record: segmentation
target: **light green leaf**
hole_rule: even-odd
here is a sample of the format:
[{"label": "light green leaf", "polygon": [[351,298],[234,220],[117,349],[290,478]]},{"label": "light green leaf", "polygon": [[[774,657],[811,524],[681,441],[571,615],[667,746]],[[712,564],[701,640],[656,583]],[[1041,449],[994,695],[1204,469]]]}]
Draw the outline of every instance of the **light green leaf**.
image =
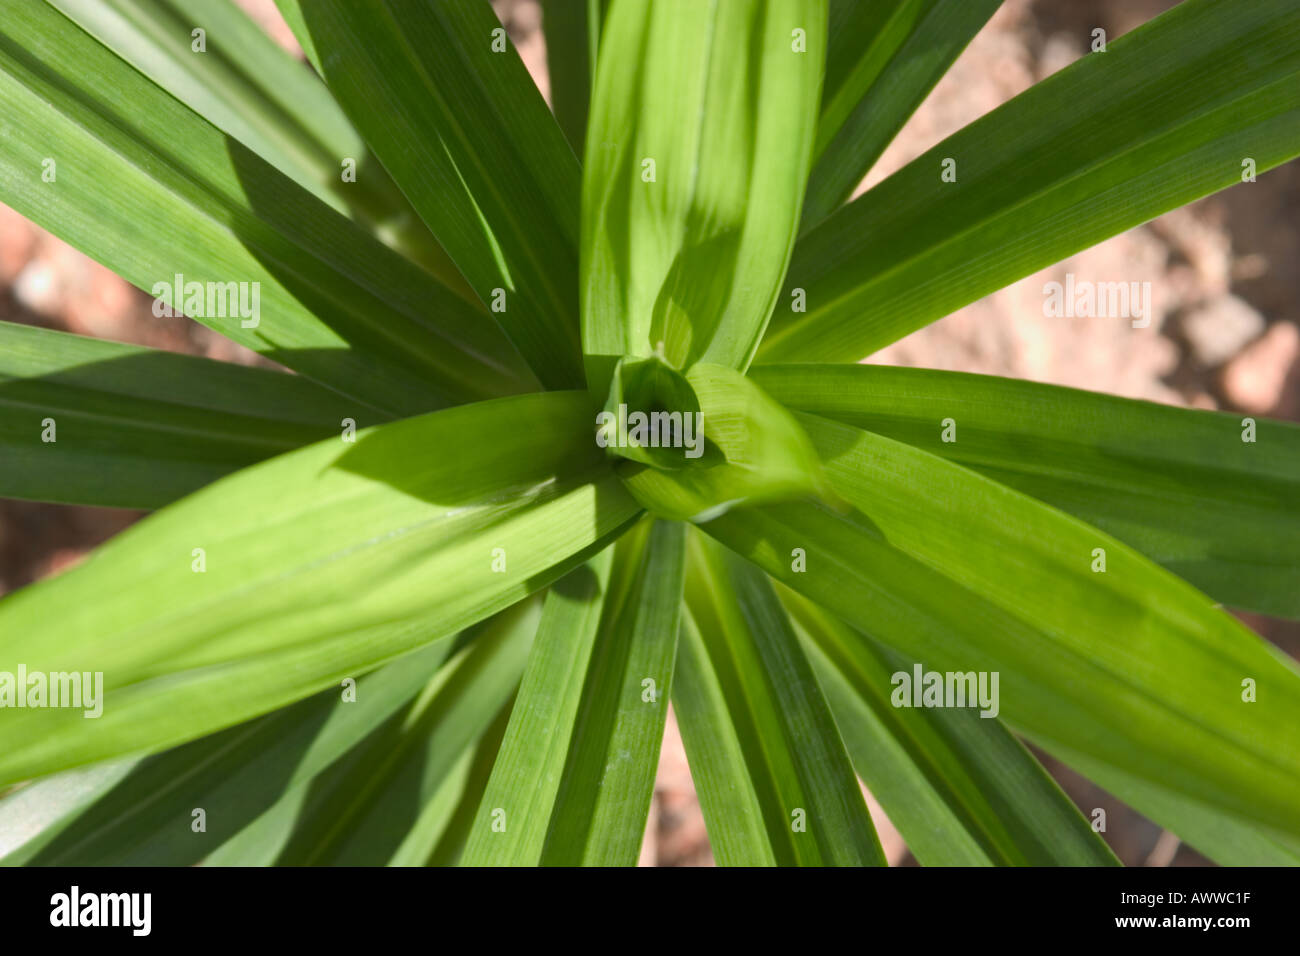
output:
[{"label": "light green leaf", "polygon": [[827,65],[812,169],[805,198],[801,231],[807,231],[844,203],[920,103],[1002,2],[997,0],[831,0]]},{"label": "light green leaf", "polygon": [[[769,835],[765,823],[764,809],[749,768],[739,732],[698,627],[687,607],[683,611],[674,679],[673,706],[708,831],[709,843],[715,860],[724,865],[774,866],[778,862],[773,845],[792,855],[791,836]],[[783,814],[783,808],[777,804],[769,816],[774,819]]]},{"label": "light green leaf", "polygon": [[[675,698],[683,737],[718,860],[725,865],[886,865],[866,804],[827,703],[785,611],[766,577],[757,569],[693,532],[690,544],[691,570],[685,594],[695,625],[682,629],[692,647],[683,657],[682,666],[698,668],[688,679],[686,695]],[[756,843],[741,844],[756,826],[766,831]],[[711,751],[721,743],[721,755]]]},{"label": "light green leaf", "polygon": [[582,385],[577,313],[578,162],[488,4],[384,1],[365,5],[346,0],[277,0],[308,54],[340,104],[418,212],[543,383],[549,388],[573,388]]},{"label": "light green leaf", "polygon": [[1120,865],[1116,857],[1038,762],[996,717],[983,717],[977,709],[896,707],[894,674],[914,674],[905,656],[854,630],[788,590],[782,595],[804,638],[804,644],[856,768],[905,839],[909,849],[923,865],[1018,865],[1057,866]]},{"label": "light green leaf", "polygon": [[158,508],[241,467],[343,431],[343,419],[357,412],[353,403],[300,377],[9,323],[0,322],[0,455],[0,496],[113,507]]},{"label": "light green leaf", "polygon": [[540,862],[565,769],[591,661],[610,578],[613,549],[609,548],[556,583],[548,592],[536,638],[499,753],[460,863],[469,866],[534,866]]},{"label": "light green leaf", "polygon": [[224,479],[131,527],[76,569],[0,600],[0,672],[103,672],[103,713],[89,734],[80,709],[11,709],[0,727],[0,781],[18,780],[133,751],[160,749],[274,709],[422,645],[444,638],[550,584],[618,534],[639,512],[587,434],[592,412],[585,392],[526,395],[456,408],[360,432],[355,445],[332,439],[271,460]]},{"label": "light green leaf", "polygon": [[[950,137],[825,221],[799,241],[786,280],[786,294],[803,289],[806,312],[777,311],[757,361],[855,361],[956,309],[1102,240],[1211,192],[1242,182],[1247,158],[1260,173],[1300,154],[1300,9],[1290,0],[1185,0],[1166,13],[1048,78]],[[943,182],[944,160],[955,162],[955,182]]]},{"label": "light green leaf", "polygon": [[[648,357],[661,341],[668,362],[681,369],[696,361],[742,368],[749,363],[775,302],[795,234],[812,145],[825,48],[826,0],[730,0],[726,2],[619,0],[605,23],[585,157],[582,210],[582,328],[589,389],[603,400],[614,365],[621,356]],[[804,52],[797,52],[797,31],[803,35]]]},{"label": "light green leaf", "polygon": [[[356,701],[344,702],[338,687],[247,723],[133,763],[126,775],[113,774],[90,795],[1,861],[7,865],[194,865],[230,839],[257,826],[254,821],[286,802],[284,796],[309,788],[322,772],[410,700],[451,651],[450,642],[441,642],[403,657],[381,669],[356,679]],[[70,783],[119,764],[66,771],[37,781],[0,803],[0,821],[11,821],[20,826],[29,805],[67,791]],[[0,830],[0,849],[13,846],[13,823]],[[204,830],[195,830],[194,808],[204,809]],[[273,842],[262,832],[263,855]],[[271,862],[247,859],[231,863]]]},{"label": "light green leaf", "polygon": [[676,652],[684,570],[684,525],[656,521],[644,523],[620,541],[571,745],[541,860],[543,865],[634,865],[643,839],[665,725]]},{"label": "light green leaf", "polygon": [[635,865],[645,829],[665,723],[676,648],[684,562],[682,525],[645,520],[617,542],[611,572],[606,557],[560,583],[548,598],[538,637],[538,653],[530,661],[496,766],[472,827],[462,862],[467,865]]},{"label": "light green leaf", "polygon": [[[1174,792],[1183,793],[1245,823],[1300,835],[1300,809],[1294,800],[1300,773],[1300,676],[1280,655],[1194,589],[1112,537],[1021,494],[906,444],[803,414],[799,418],[823,455],[832,483],[860,511],[846,515],[803,504],[763,506],[720,517],[705,529],[773,575],[928,670],[1000,673],[1000,713],[1009,724],[1051,752],[1057,745]],[[1116,795],[1158,820],[1160,807],[1147,807],[1138,790],[1116,788]],[[793,571],[791,551],[805,548],[806,571]],[[1195,844],[1197,832],[1179,833]]]},{"label": "light green leaf", "polygon": [[[237,341],[357,401],[356,418],[364,424],[469,400],[528,390],[537,384],[498,328],[465,301],[172,98],[46,3],[11,5],[0,27],[0,123],[7,131],[0,143],[0,199],[138,286]],[[205,294],[193,302],[183,286],[192,283]],[[173,293],[180,275],[183,295]]]},{"label": "light green leaf", "polygon": [[[755,368],[750,375],[783,404],[909,443],[968,467],[1081,518],[1126,542],[1221,602],[1277,616],[1300,617],[1300,589],[1295,586],[1300,559],[1300,425],[1261,418],[1253,419],[1253,442],[1242,441],[1248,429],[1239,415],[1177,408],[1060,387],[994,377],[917,369],[823,365]],[[952,419],[955,441],[943,441],[946,419]]]},{"label": "light green leaf", "polygon": [[1179,792],[1065,748],[1057,746],[1056,756],[1100,786],[1112,793],[1126,793],[1128,801],[1178,834],[1187,834],[1183,840],[1221,866],[1300,866],[1300,841],[1295,836],[1243,821],[1203,802],[1194,794]]}]

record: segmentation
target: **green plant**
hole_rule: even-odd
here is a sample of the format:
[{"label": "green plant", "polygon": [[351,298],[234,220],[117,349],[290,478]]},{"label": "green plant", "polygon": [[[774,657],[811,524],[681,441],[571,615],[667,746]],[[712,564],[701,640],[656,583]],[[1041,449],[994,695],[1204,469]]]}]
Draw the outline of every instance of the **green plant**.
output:
[{"label": "green plant", "polygon": [[[7,863],[634,863],[642,838],[668,702],[674,703],[717,860],[727,864],[884,862],[856,777],[868,782],[923,863],[1109,864],[1115,857],[1011,731],[1024,735],[1222,863],[1296,863],[1300,852],[1300,675],[1221,606],[1300,618],[1300,427],[972,375],[845,364],[1005,284],[1157,214],[1300,154],[1300,12],[1292,0],[1189,0],[996,109],[846,206],[841,204],[912,110],[998,4],[995,0],[684,2],[547,3],[554,119],[485,3],[278,0],[326,89],[227,5],[195,0],[20,0],[0,17],[0,198],[135,283],[298,375],[244,368],[8,324],[0,325],[0,495],[157,510],[77,568],[0,601],[0,673],[103,673],[102,715],[42,707],[0,710],[0,784],[17,782],[0,804]],[[916,668],[1001,677],[992,709],[894,706],[895,686]],[[698,457],[619,438],[617,409],[649,410],[704,416]],[[205,283],[248,283],[260,305],[217,311]]]}]

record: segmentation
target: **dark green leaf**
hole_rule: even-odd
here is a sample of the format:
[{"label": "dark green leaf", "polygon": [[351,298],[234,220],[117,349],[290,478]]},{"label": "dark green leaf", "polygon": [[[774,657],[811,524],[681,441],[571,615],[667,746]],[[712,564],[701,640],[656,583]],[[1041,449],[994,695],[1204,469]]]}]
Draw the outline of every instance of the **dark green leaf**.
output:
[{"label": "dark green leaf", "polygon": [[[327,385],[358,403],[354,417],[364,424],[454,403],[526,390],[536,385],[509,344],[481,312],[172,98],[46,3],[10,5],[0,26],[0,125],[8,131],[0,143],[0,199],[132,282],[232,339]],[[193,303],[184,287],[192,284],[201,293]],[[183,295],[173,294],[179,275]]]},{"label": "dark green leaf", "polygon": [[213,865],[245,865],[261,863],[294,866],[368,866],[410,862],[432,851],[454,811],[452,796],[460,790],[471,753],[516,690],[537,626],[540,603],[530,599],[496,616],[427,683],[415,700],[318,777],[288,790],[266,817],[267,826],[247,829],[208,860]]},{"label": "dark green leaf", "polygon": [[923,99],[1000,5],[1003,0],[831,0],[827,65],[814,156],[803,213],[802,232],[819,223],[847,199]]},{"label": "dark green leaf", "polygon": [[856,631],[789,591],[783,596],[805,636],[806,647],[855,767],[904,837],[911,852],[924,865],[1021,865],[1054,866],[1119,865],[1116,857],[1034,757],[997,719],[967,708],[918,708],[893,706],[894,674],[910,673],[913,665],[903,656]]},{"label": "dark green leaf", "polygon": [[543,20],[542,24],[547,53],[547,65],[554,114],[575,153],[582,156],[602,24],[609,0],[542,0]]},{"label": "dark green leaf", "polygon": [[349,0],[276,0],[335,97],[424,220],[544,384],[555,389],[582,385],[577,314],[577,251],[580,172],[578,162],[488,4],[390,0],[361,5]]},{"label": "dark green leaf", "polygon": [[[318,78],[277,44],[231,0],[47,0],[100,41],[186,105],[334,208],[358,216],[384,241],[429,269],[450,287],[478,302],[447,256],[361,141]],[[195,28],[204,30],[202,53],[193,50]],[[344,181],[343,174],[346,162],[355,164],[356,179]]]},{"label": "dark green leaf", "polygon": [[534,866],[540,863],[577,721],[607,591],[614,548],[609,548],[556,583],[548,593],[534,645],[502,744],[466,847],[462,865]]},{"label": "dark green leaf", "polygon": [[[691,572],[685,592],[695,627],[683,628],[692,647],[682,665],[698,668],[688,679],[686,695],[675,698],[684,741],[711,835],[718,834],[714,852],[724,865],[886,865],[868,810],[827,703],[785,611],[767,578],[757,569],[693,532],[691,539]],[[732,737],[740,745],[722,762],[711,761],[708,741],[726,741]],[[766,832],[756,844],[740,845],[742,834],[757,827]],[[703,743],[701,770],[697,775],[695,755]]]},{"label": "dark green leaf", "polygon": [[[451,648],[450,642],[442,642],[408,655],[356,681],[355,702],[345,702],[338,687],[268,715],[137,762],[124,777],[109,775],[93,793],[71,805],[66,813],[1,861],[8,865],[193,865],[248,828],[310,786],[317,776],[410,700],[441,665]],[[33,801],[44,803],[71,789],[69,784],[100,773],[105,764],[68,771],[37,781],[0,803],[0,820],[20,824]],[[13,830],[0,830],[0,853],[15,846]],[[272,841],[263,833],[262,854],[274,856]],[[193,810],[204,810],[203,828],[197,830]]]},{"label": "dark green leaf", "polygon": [[356,411],[351,402],[300,377],[14,324],[0,322],[0,482],[0,496],[103,506],[156,509],[241,467],[343,431],[344,420]]},{"label": "dark green leaf", "polygon": [[[786,305],[795,290],[804,290],[806,312],[777,309],[758,361],[854,361],[988,293],[1191,200],[1242,182],[1247,158],[1260,173],[1300,154],[1300,8],[1291,0],[1186,0],[1168,12],[1052,76],[950,137],[809,232],[797,246],[786,281]],[[955,182],[942,181],[944,160],[955,161]]]}]

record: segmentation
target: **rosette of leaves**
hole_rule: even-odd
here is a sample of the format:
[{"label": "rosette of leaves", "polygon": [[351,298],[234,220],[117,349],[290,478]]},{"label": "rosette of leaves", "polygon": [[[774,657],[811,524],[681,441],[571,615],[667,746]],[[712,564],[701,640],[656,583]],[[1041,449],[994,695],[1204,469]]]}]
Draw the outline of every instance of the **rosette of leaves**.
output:
[{"label": "rosette of leaves", "polygon": [[[1300,428],[991,377],[855,364],[866,355],[965,304],[1096,242],[1300,153],[1300,11],[1291,0],[1189,0],[1013,98],[850,202],[847,198],[907,117],[998,5],[996,0],[621,0],[544,6],[556,113],[551,114],[486,2],[278,0],[313,69],[288,58],[225,0],[20,0],[0,14],[0,199],[147,291],[159,282],[258,283],[261,317],[192,316],[287,369],[247,368],[10,324],[0,325],[0,495],[153,511],[74,569],[0,600],[0,672],[103,674],[102,715],[46,706],[0,708],[0,849],[8,863],[633,864],[643,837],[666,714],[674,706],[717,861],[726,864],[881,864],[884,859],[858,783],[865,780],[923,864],[1113,864],[1095,820],[1068,802],[1024,743],[1033,742],[1221,863],[1294,863],[1300,856],[1300,680],[1296,668],[1224,609],[1300,618]],[[645,442],[597,443],[597,414],[619,404],[702,415],[703,454]],[[999,711],[895,706],[892,674],[997,672]]]}]

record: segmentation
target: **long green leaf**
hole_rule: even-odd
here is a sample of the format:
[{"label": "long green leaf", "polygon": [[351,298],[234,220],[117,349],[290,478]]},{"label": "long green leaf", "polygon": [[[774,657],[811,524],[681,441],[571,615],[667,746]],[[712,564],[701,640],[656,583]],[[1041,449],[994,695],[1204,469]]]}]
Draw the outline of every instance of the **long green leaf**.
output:
[{"label": "long green leaf", "polygon": [[[710,847],[716,861],[723,865],[746,866],[776,866],[775,844],[788,853],[793,851],[783,831],[774,838],[766,828],[764,808],[748,765],[739,730],[731,714],[720,682],[709,661],[707,646],[688,608],[684,608],[673,687],[673,705],[688,758],[690,771],[707,827]],[[773,819],[784,811],[778,804],[771,815]]]},{"label": "long green leaf", "polygon": [[858,0],[831,0],[827,64],[812,170],[804,203],[802,231],[806,231],[832,213],[848,197],[921,102],[1001,4],[1002,0],[881,0],[865,3]]},{"label": "long green leaf", "polygon": [[488,4],[392,0],[360,5],[350,0],[276,0],[340,104],[413,205],[544,384],[555,389],[582,385],[577,315],[577,247],[580,170],[576,158]]},{"label": "long green leaf", "polygon": [[524,674],[502,745],[460,863],[470,866],[526,866],[540,863],[573,736],[609,583],[613,549],[606,550],[556,583],[548,593],[533,651]]},{"label": "long green leaf", "polygon": [[826,0],[662,0],[621,0],[612,7],[604,28],[584,164],[582,242],[582,332],[589,388],[603,400],[617,359],[625,355],[648,357],[662,341],[662,354],[678,369],[698,360],[742,369],[749,363],[773,306],[794,239],[812,145],[825,48]]},{"label": "long green leaf", "polygon": [[644,835],[666,720],[679,626],[684,569],[684,526],[677,522],[648,521],[619,543],[607,598],[564,772],[542,856],[543,865],[634,865]]},{"label": "long green leaf", "polygon": [[243,470],[157,513],[113,540],[78,568],[0,600],[0,672],[103,672],[103,711],[90,734],[80,709],[13,709],[0,724],[0,781],[18,780],[132,751],[163,748],[263,713],[427,643],[443,638],[551,583],[621,531],[639,512],[588,436],[592,413],[585,392],[526,395],[456,408],[360,432],[355,444],[329,440]]},{"label": "long green leaf", "polygon": [[356,418],[364,423],[536,387],[535,382],[503,335],[479,310],[342,216],[160,89],[44,2],[9,6],[0,28],[0,124],[8,130],[0,145],[0,199],[154,296],[193,282],[205,295],[167,295],[167,302],[231,338],[358,401]]},{"label": "long green leaf", "polygon": [[300,377],[8,323],[0,323],[0,496],[100,506],[158,508],[242,467],[343,431],[344,420],[357,412],[353,403]]},{"label": "long green leaf", "polygon": [[299,807],[290,827],[280,829],[271,840],[269,832],[247,830],[208,860],[216,866],[251,862],[270,854],[269,863],[292,866],[370,866],[387,864],[400,854],[411,852],[412,844],[430,842],[429,831],[440,831],[450,813],[446,803],[430,808],[446,784],[455,782],[457,770],[516,690],[537,626],[539,602],[529,600],[497,616],[444,666],[408,707],[307,786],[302,784],[284,795]]},{"label": "long green leaf", "polygon": [[[334,208],[357,216],[382,240],[428,268],[448,286],[478,302],[450,260],[373,157],[316,75],[273,41],[231,0],[46,0],[168,92]],[[195,29],[203,29],[203,50],[195,51]],[[344,179],[345,163],[354,163],[355,178]]]},{"label": "long green leaf", "polygon": [[[1300,9],[1290,0],[1186,0],[1168,12],[1052,76],[949,138],[826,220],[798,242],[786,282],[786,301],[803,289],[806,311],[777,310],[758,361],[853,361],[1003,286],[1180,205],[1243,180],[1248,159],[1260,173],[1300,154]],[[944,182],[944,160],[955,161],[955,182]]]},{"label": "long green leaf", "polygon": [[911,673],[912,661],[854,630],[788,590],[783,596],[805,639],[805,645],[855,767],[904,837],[911,852],[923,865],[1118,865],[1119,861],[1045,770],[1000,721],[964,707],[925,709],[892,706],[893,674]]},{"label": "long green leaf", "polygon": [[579,157],[583,153],[601,30],[609,0],[542,0],[543,32],[546,44],[548,72],[554,115],[574,151]]},{"label": "long green leaf", "polygon": [[[694,774],[696,748],[705,740],[736,738],[742,761],[710,762],[707,744],[696,781],[710,834],[720,836],[715,852],[721,864],[753,865],[771,860],[782,865],[886,865],[862,792],[828,706],[786,613],[767,578],[760,571],[694,532],[691,537],[691,571],[685,596],[698,632],[685,628],[693,646],[682,665],[699,668],[689,679],[687,695],[677,698],[680,724]],[[766,830],[758,844],[740,848],[738,828]],[[718,713],[717,696],[725,708],[725,716]],[[692,705],[712,696],[712,705]]]},{"label": "long green leaf", "polygon": [[11,866],[22,865],[75,822],[86,809],[130,775],[139,762],[136,758],[124,758],[64,772],[12,788],[0,798],[0,865]]},{"label": "long green leaf", "polygon": [[1057,756],[1110,793],[1125,794],[1128,801],[1152,818],[1161,821],[1177,834],[1186,834],[1184,841],[1221,866],[1300,866],[1300,838],[1253,825],[1226,814],[1200,800],[1196,794],[1180,792],[1128,773],[1074,751],[1057,746]]},{"label": "long green leaf", "polygon": [[[1103,532],[972,472],[904,444],[823,419],[799,416],[823,455],[834,486],[860,511],[841,515],[813,505],[762,506],[721,516],[705,529],[792,587],[932,671],[1000,673],[1000,712],[1010,724],[1050,751],[1058,744],[1132,776],[1196,799],[1250,825],[1294,835],[1300,833],[1300,810],[1295,801],[1300,773],[1300,676],[1280,655],[1194,589]],[[1117,795],[1147,813],[1139,792],[1117,788]],[[805,571],[791,553],[804,548]]]},{"label": "long green leaf", "polygon": [[435,795],[425,812],[439,817],[431,827],[419,820],[415,831],[393,859],[391,865],[424,865],[437,867],[458,865],[463,857],[476,815],[482,803],[495,761],[499,755],[511,710],[508,703],[469,754],[463,756],[454,773]]},{"label": "long green leaf", "polygon": [[1240,416],[1165,406],[1053,386],[987,376],[904,368],[820,365],[754,368],[752,378],[784,405],[892,437],[957,462],[1079,517],[1126,542],[1223,603],[1278,616],[1300,617],[1300,588],[1296,588],[1296,569],[1300,567],[1300,425],[1260,418],[1245,424]]},{"label": "long green leaf", "polygon": [[471,830],[462,863],[469,865],[633,865],[637,859],[652,795],[673,672],[684,568],[683,525],[644,521],[618,542],[609,572],[607,556],[560,583],[549,596],[538,638],[538,654],[530,661],[498,760]]},{"label": "long green leaf", "polygon": [[[260,718],[139,761],[123,779],[112,779],[64,816],[0,860],[4,865],[195,865],[225,843],[255,827],[254,821],[285,800],[283,794],[304,790],[322,772],[411,699],[441,665],[451,648],[449,642],[438,642],[357,679],[355,701],[344,701],[338,687]],[[36,782],[0,803],[0,819],[7,827],[20,826],[30,805],[67,790],[68,784],[100,769],[73,769]],[[0,850],[15,842],[0,829]],[[198,829],[193,810],[203,809],[203,827]],[[260,832],[263,854],[273,842]]]}]

